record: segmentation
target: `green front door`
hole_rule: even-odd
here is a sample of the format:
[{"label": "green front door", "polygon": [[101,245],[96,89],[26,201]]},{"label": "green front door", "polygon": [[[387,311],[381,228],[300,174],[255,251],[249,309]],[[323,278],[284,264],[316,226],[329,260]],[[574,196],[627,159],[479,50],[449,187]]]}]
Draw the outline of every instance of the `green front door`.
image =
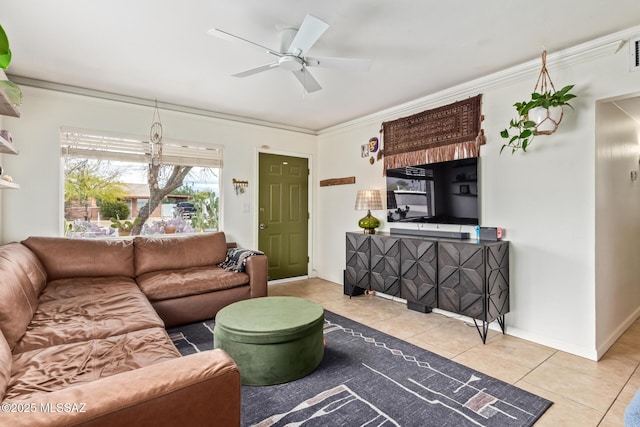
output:
[{"label": "green front door", "polygon": [[308,275],[308,159],[263,153],[259,153],[259,237],[258,241],[259,249],[267,254],[269,261],[269,280],[273,280]]}]

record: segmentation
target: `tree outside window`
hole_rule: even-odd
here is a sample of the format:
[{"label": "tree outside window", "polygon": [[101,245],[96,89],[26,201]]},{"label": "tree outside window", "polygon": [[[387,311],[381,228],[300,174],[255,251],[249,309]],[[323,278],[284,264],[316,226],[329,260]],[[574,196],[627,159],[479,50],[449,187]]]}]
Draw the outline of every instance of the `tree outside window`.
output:
[{"label": "tree outside window", "polygon": [[[217,230],[219,226],[219,180],[223,149],[219,146],[203,146],[183,141],[167,141],[161,163],[151,162],[149,156],[149,143],[135,137],[101,132],[62,128],[61,133],[61,145],[64,163],[65,234],[74,237],[94,237],[129,234],[133,235],[172,232],[193,232]],[[189,215],[184,215],[174,207],[178,205],[190,207]]]}]

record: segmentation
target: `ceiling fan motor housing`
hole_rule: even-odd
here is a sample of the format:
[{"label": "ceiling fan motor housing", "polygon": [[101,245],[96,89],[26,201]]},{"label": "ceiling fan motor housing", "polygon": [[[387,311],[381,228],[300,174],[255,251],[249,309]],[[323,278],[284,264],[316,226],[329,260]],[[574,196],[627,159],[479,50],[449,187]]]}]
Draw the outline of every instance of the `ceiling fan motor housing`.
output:
[{"label": "ceiling fan motor housing", "polygon": [[298,71],[303,69],[303,61],[301,58],[291,55],[285,55],[280,58],[278,62],[280,67],[287,70],[294,71]]}]

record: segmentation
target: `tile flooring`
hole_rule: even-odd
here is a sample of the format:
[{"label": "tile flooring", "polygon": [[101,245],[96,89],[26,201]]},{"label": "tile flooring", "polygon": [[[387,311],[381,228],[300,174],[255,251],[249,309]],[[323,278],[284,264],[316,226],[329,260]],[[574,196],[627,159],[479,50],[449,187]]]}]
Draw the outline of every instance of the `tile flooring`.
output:
[{"label": "tile flooring", "polygon": [[326,309],[369,326],[546,398],[555,402],[535,426],[612,426],[624,426],[623,416],[626,406],[640,387],[640,320],[633,324],[600,361],[596,362],[524,340],[490,330],[486,345],[482,343],[475,327],[458,319],[434,313],[426,314],[408,310],[404,304],[375,296],[358,296],[350,299],[342,293],[342,285],[319,279],[310,279],[269,285],[269,295],[286,295],[302,297],[318,302]]}]

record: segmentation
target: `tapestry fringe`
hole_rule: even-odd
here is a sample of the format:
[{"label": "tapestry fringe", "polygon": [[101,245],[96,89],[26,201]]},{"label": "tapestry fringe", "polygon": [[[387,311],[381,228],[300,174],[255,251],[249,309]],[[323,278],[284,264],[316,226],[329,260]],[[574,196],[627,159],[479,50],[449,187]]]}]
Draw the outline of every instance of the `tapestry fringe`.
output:
[{"label": "tapestry fringe", "polygon": [[393,155],[385,155],[384,160],[385,170],[395,168],[407,166],[412,166],[419,165],[427,163],[424,149],[419,151],[415,151]]},{"label": "tapestry fringe", "polygon": [[476,157],[479,155],[479,146],[476,140],[432,148],[425,150],[425,159],[427,164],[462,159]]}]

